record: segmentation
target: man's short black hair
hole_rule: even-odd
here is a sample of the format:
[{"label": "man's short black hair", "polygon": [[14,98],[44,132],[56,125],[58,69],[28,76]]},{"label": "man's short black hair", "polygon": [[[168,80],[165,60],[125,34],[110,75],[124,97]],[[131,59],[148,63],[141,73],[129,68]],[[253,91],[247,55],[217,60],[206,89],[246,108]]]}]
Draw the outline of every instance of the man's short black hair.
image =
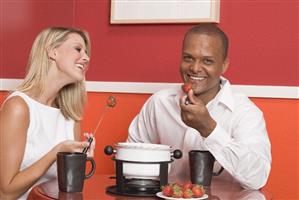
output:
[{"label": "man's short black hair", "polygon": [[223,52],[224,60],[227,56],[228,52],[229,41],[227,36],[219,27],[214,24],[210,23],[204,23],[195,26],[188,30],[186,34],[185,33],[184,41],[185,43],[185,39],[191,34],[204,34],[212,36],[215,36],[220,38],[222,42]]}]

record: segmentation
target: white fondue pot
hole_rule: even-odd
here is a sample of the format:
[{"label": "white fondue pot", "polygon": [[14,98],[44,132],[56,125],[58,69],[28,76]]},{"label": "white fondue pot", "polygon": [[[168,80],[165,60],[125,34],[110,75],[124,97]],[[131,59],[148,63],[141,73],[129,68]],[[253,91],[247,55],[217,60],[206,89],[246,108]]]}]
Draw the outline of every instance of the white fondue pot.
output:
[{"label": "white fondue pot", "polygon": [[168,173],[171,167],[170,163],[172,162],[172,157],[177,158],[181,158],[182,154],[180,150],[176,150],[172,153],[172,149],[170,146],[158,144],[140,143],[118,143],[115,147],[117,148],[113,149],[110,145],[105,148],[105,153],[108,155],[115,154],[115,160],[119,160],[123,161],[123,175],[127,178],[136,178],[151,179],[155,179],[159,178],[160,166],[159,162],[168,162]]}]

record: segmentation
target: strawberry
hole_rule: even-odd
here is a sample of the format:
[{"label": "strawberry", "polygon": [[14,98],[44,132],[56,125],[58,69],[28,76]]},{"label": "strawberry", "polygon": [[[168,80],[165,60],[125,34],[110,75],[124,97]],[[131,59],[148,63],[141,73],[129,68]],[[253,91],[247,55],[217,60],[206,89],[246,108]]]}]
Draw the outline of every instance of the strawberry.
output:
[{"label": "strawberry", "polygon": [[202,185],[195,185],[197,184],[193,185],[192,189],[193,195],[194,198],[198,198],[203,196],[205,193],[205,191]]},{"label": "strawberry", "polygon": [[173,191],[172,196],[172,197],[177,198],[182,198],[183,194],[182,187],[179,183],[174,183],[169,185],[171,186],[171,187]]},{"label": "strawberry", "polygon": [[202,197],[205,193],[205,191],[202,185],[192,184],[190,181],[182,185],[178,183],[168,184],[164,186],[162,186],[162,193],[164,196],[176,198],[198,198]]},{"label": "strawberry", "polygon": [[188,93],[191,88],[192,90],[192,83],[190,82],[186,82],[188,83],[184,83],[182,86],[182,90],[186,93]]},{"label": "strawberry", "polygon": [[164,186],[162,188],[162,192],[164,196],[171,197],[173,194],[173,190],[171,186],[169,185]]},{"label": "strawberry", "polygon": [[110,107],[114,107],[116,104],[116,98],[112,96],[109,96],[106,102],[106,105]]},{"label": "strawberry", "polygon": [[182,190],[182,186],[178,183],[174,183],[172,184],[171,185],[172,189],[175,190]]},{"label": "strawberry", "polygon": [[189,189],[183,190],[183,198],[192,198],[193,197],[193,193],[191,189],[187,188]]},{"label": "strawberry", "polygon": [[192,189],[193,184],[189,181],[190,182],[188,182],[184,184],[183,184],[182,188],[184,189],[182,190]]},{"label": "strawberry", "polygon": [[183,196],[183,191],[180,189],[182,188],[178,189],[179,188],[175,189],[174,188],[172,197],[177,198],[182,198]]}]

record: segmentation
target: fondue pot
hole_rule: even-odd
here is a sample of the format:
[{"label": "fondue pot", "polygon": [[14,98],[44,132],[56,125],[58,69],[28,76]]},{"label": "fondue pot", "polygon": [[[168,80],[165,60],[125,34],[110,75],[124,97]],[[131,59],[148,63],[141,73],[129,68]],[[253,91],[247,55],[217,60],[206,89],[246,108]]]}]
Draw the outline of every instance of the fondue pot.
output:
[{"label": "fondue pot", "polygon": [[112,146],[106,146],[104,150],[105,154],[110,155],[115,154],[113,159],[117,161],[121,161],[123,164],[123,175],[127,178],[157,179],[159,177],[160,169],[160,163],[168,163],[168,173],[170,169],[170,164],[173,160],[172,161],[172,157],[178,159],[182,157],[182,152],[179,150],[174,150],[173,152],[170,146],[158,144],[140,143],[117,143],[114,149]]}]

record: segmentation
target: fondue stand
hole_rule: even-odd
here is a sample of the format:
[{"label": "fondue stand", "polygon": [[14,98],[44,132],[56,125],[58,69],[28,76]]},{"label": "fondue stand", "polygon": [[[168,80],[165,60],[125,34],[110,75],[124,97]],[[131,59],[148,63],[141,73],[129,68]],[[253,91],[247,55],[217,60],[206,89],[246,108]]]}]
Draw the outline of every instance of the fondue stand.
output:
[{"label": "fondue stand", "polygon": [[[107,187],[107,192],[114,194],[130,196],[140,196],[146,197],[155,196],[157,192],[161,191],[161,187],[168,184],[168,178],[169,164],[174,160],[166,161],[153,162],[137,161],[130,161],[118,159],[114,157],[112,158],[115,162],[116,185],[111,186]],[[141,164],[143,165],[145,164],[154,165],[159,165],[159,176],[153,179],[146,177],[134,177],[126,178],[124,175],[124,164],[128,163]],[[104,151],[106,155],[111,155],[115,152],[112,146],[106,146]],[[176,150],[172,153],[174,158],[178,159],[182,157],[182,153],[180,150]]]}]

